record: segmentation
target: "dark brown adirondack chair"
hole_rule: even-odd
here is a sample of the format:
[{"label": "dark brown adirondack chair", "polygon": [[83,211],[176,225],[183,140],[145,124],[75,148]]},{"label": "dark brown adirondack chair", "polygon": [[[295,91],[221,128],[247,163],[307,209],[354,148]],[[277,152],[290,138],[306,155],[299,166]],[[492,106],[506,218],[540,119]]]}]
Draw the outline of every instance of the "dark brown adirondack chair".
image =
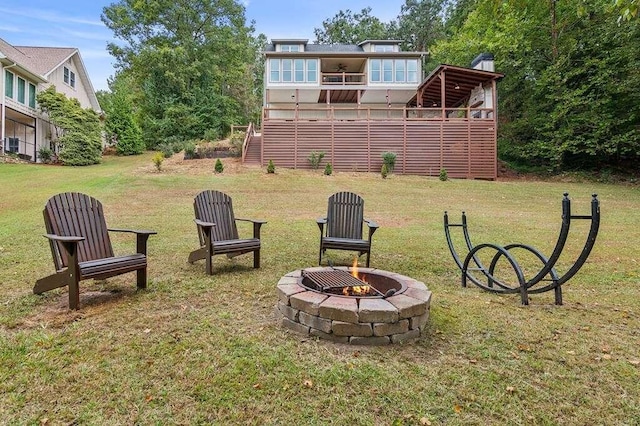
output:
[{"label": "dark brown adirondack chair", "polygon": [[[107,229],[102,206],[98,200],[85,194],[69,192],[55,195],[48,200],[43,211],[46,230],[49,241],[56,273],[37,280],[33,290],[36,295],[46,291],[69,285],[69,309],[79,309],[79,282],[88,279],[103,279],[137,270],[137,288],[147,288],[147,241],[150,235],[157,234],[153,231],[141,231],[122,229]],[[135,254],[120,256],[114,256],[108,231],[135,233],[137,241]]]},{"label": "dark brown adirondack chair", "polygon": [[[206,190],[199,193],[194,200],[195,221],[201,248],[190,253],[188,260],[191,264],[200,259],[206,259],[206,271],[209,275],[213,275],[212,263],[214,255],[225,254],[230,258],[250,252],[254,252],[254,268],[260,268],[260,250],[261,246],[260,235],[260,227],[267,222],[257,220],[236,218],[233,211],[232,200],[229,196],[219,191],[211,190]],[[236,221],[245,221],[253,223],[253,238],[240,240],[237,228]]]},{"label": "dark brown adirondack chair", "polygon": [[[320,240],[319,263],[320,265],[323,253],[328,249],[356,251],[361,255],[366,253],[366,267],[370,266],[370,254],[372,237],[378,226],[375,222],[364,218],[364,201],[359,195],[348,192],[338,192],[329,197],[327,216],[316,220],[320,230]],[[368,239],[363,239],[363,222],[369,226]]]}]

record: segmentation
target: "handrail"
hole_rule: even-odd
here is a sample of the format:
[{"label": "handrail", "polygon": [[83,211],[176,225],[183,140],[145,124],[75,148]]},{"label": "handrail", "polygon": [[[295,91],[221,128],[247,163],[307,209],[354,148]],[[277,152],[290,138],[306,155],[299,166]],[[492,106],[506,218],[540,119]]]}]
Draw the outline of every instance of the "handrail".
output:
[{"label": "handrail", "polygon": [[416,107],[346,107],[327,106],[323,107],[263,107],[263,121],[307,121],[311,120],[318,121],[333,121],[337,120],[362,121],[390,120],[407,121],[466,121],[487,120],[494,121],[494,108],[448,108],[434,107],[430,108]]},{"label": "handrail", "polygon": [[321,78],[322,84],[333,85],[361,85],[366,84],[366,73],[355,73],[339,72],[331,73],[321,72]]},{"label": "handrail", "polygon": [[246,154],[247,148],[248,143],[250,139],[254,132],[253,124],[254,123],[250,122],[246,130],[245,136],[242,147],[242,162],[244,162]]}]

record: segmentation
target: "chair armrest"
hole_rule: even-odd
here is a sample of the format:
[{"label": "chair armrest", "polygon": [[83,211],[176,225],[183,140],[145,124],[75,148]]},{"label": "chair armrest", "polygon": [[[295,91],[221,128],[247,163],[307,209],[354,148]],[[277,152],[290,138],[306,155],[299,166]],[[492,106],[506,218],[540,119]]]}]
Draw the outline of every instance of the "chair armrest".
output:
[{"label": "chair armrest", "polygon": [[202,221],[198,219],[194,219],[194,223],[195,222],[197,226],[206,228],[210,228],[216,226],[216,224],[214,223]]},{"label": "chair armrest", "polygon": [[249,219],[241,218],[235,218],[235,220],[240,221],[252,222],[253,224],[253,238],[260,239],[260,229],[262,225],[267,223],[266,221]]},{"label": "chair armrest", "polygon": [[49,239],[51,240],[58,241],[62,243],[78,243],[85,240],[86,239],[85,237],[75,236],[61,236],[54,234],[45,234],[44,236]]},{"label": "chair armrest", "polygon": [[379,227],[377,223],[372,220],[364,219],[364,222],[368,225],[369,229],[368,239],[370,243],[372,238],[372,237],[375,232]]},{"label": "chair armrest", "polygon": [[134,230],[128,229],[112,228],[108,228],[108,231],[113,232],[119,232],[132,233],[144,235],[156,235],[157,233],[156,231],[146,230]]},{"label": "chair armrest", "polygon": [[322,235],[324,228],[324,224],[325,226],[327,222],[327,218],[326,217],[324,218],[318,218],[316,221]]},{"label": "chair armrest", "polygon": [[244,218],[235,218],[235,220],[240,221],[244,221],[251,222],[255,224],[258,223],[262,225],[267,223],[267,221],[250,219]]}]

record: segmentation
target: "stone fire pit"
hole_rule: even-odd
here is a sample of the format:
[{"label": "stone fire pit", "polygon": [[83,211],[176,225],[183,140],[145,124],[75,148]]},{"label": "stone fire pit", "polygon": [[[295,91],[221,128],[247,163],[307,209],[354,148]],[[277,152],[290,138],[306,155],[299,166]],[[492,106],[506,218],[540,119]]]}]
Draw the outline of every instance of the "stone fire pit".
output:
[{"label": "stone fire pit", "polygon": [[[387,297],[361,297],[330,294],[308,288],[303,284],[302,277],[303,270],[295,270],[282,277],[277,285],[278,302],[275,313],[281,321],[282,326],[305,336],[313,336],[337,342],[358,345],[381,345],[404,342],[419,337],[428,323],[431,293],[423,283],[406,276],[386,271],[369,268],[358,268],[358,272],[367,276],[379,276],[381,280],[393,279],[399,283],[398,289],[394,294]],[[322,267],[304,268],[304,272],[316,272],[338,270],[352,271],[347,267],[328,268]]]}]

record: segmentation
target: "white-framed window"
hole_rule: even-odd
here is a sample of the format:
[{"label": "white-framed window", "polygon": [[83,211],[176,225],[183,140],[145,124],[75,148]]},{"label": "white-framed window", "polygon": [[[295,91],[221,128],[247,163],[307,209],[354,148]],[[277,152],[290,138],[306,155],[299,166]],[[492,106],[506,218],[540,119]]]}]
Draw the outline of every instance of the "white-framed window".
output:
[{"label": "white-framed window", "polygon": [[75,88],[76,82],[75,77],[75,73],[65,66],[63,71],[64,73],[64,82],[70,86],[74,88]]},{"label": "white-framed window", "polygon": [[271,58],[269,61],[269,83],[317,83],[318,79],[318,59],[281,59]]},{"label": "white-framed window", "polygon": [[392,45],[374,45],[374,52],[394,52],[394,46]]},{"label": "white-framed window", "polygon": [[370,81],[373,83],[418,83],[418,59],[383,59],[375,58],[370,60]]},{"label": "white-framed window", "polygon": [[14,75],[11,71],[5,70],[5,96],[8,98],[13,98],[14,94]]},{"label": "white-framed window", "polygon": [[29,90],[28,95],[29,95],[28,99],[28,103],[29,107],[34,108],[36,108],[36,87],[33,83],[29,83],[28,88]]},{"label": "white-framed window", "polygon": [[26,96],[26,82],[23,78],[19,77],[17,79],[17,101],[23,104],[25,104]]},{"label": "white-framed window", "polygon": [[285,45],[280,45],[280,51],[285,52],[300,52],[300,45],[291,45],[283,44]]}]

